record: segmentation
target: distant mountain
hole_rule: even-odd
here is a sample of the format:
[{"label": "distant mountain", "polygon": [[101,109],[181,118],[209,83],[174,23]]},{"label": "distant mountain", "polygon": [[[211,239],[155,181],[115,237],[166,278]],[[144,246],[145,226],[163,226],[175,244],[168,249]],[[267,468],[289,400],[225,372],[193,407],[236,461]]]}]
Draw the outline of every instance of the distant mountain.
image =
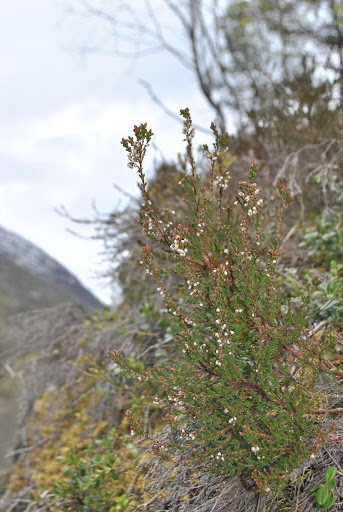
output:
[{"label": "distant mountain", "polygon": [[56,288],[46,281],[34,275],[24,268],[17,265],[4,256],[0,254],[0,318],[2,322],[9,316],[18,313],[30,310],[56,306],[62,303],[71,302],[71,298]]},{"label": "distant mountain", "polygon": [[102,306],[101,302],[88,290],[63,266],[35,245],[16,234],[0,227],[0,311],[6,308],[6,301],[9,309],[13,309],[13,300],[17,305],[14,312],[22,311],[39,307],[50,306],[69,301],[77,302],[92,309],[99,310]]}]

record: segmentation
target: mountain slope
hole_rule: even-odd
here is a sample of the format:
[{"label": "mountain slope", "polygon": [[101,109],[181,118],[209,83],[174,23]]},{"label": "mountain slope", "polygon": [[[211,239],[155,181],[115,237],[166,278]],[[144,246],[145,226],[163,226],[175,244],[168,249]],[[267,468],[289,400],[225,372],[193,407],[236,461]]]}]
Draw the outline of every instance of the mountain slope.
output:
[{"label": "mountain slope", "polygon": [[[36,302],[49,306],[69,300],[75,301],[93,309],[101,309],[102,305],[100,301],[80,283],[81,282],[63,266],[35,245],[16,234],[0,227],[0,283],[0,291],[2,300],[6,302],[14,294],[19,293],[18,300],[31,300],[32,307],[24,309],[32,309],[40,306]],[[11,275],[11,280],[7,277]]]},{"label": "mountain slope", "polygon": [[39,309],[47,307],[51,307],[66,302],[71,302],[71,297],[56,288],[46,281],[34,275],[24,268],[14,263],[0,253],[0,318],[5,318],[10,315],[34,309]]}]

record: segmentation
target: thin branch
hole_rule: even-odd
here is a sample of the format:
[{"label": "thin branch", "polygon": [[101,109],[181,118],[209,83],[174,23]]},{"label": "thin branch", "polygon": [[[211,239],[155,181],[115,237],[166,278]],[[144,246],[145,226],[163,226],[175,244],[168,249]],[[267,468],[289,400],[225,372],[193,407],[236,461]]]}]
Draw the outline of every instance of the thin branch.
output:
[{"label": "thin branch", "polygon": [[311,410],[311,413],[316,414],[324,414],[328,413],[333,414],[342,414],[343,412],[343,408],[337,408],[335,409],[323,409]]},{"label": "thin branch", "polygon": [[[142,79],[139,79],[139,83],[143,86],[148,93],[151,99],[170,117],[175,120],[180,124],[184,123],[179,114],[177,114],[169,109],[160,99],[156,94],[153,89],[151,85],[146,81]],[[213,135],[211,130],[205,128],[197,124],[193,124],[193,127],[198,131],[200,131],[208,135]]]},{"label": "thin branch", "polygon": [[41,440],[34,445],[33,445],[19,449],[13,450],[9,452],[8,451],[5,455],[6,458],[16,455],[17,455],[21,453],[25,453],[33,450],[49,441],[49,439],[47,438],[45,438]]}]

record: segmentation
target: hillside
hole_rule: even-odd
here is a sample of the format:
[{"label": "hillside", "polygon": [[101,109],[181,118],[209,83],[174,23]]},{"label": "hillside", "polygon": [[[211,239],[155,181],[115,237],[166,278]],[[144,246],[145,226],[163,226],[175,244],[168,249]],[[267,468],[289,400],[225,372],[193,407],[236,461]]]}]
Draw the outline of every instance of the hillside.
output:
[{"label": "hillside", "polygon": [[18,265],[0,253],[0,318],[3,319],[10,315],[33,309],[39,309],[45,307],[49,307],[66,302],[70,302],[70,297],[43,279],[31,273],[25,268]]},{"label": "hillside", "polygon": [[92,309],[99,310],[102,306],[101,302],[81,284],[79,280],[62,265],[39,248],[27,240],[16,234],[0,226],[0,316],[43,307],[49,307],[64,302],[75,301]]}]

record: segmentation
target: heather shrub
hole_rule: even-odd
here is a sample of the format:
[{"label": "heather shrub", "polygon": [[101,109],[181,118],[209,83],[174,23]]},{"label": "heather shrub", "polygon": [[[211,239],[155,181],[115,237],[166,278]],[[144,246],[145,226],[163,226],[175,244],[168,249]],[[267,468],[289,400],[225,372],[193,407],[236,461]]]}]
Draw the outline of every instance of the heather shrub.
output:
[{"label": "heather shrub", "polygon": [[[276,265],[281,254],[280,229],[283,214],[290,201],[289,190],[279,181],[275,190],[279,203],[274,236],[265,236],[261,219],[263,207],[262,191],[257,184],[258,169],[255,162],[251,165],[247,181],[238,182],[233,204],[227,207],[226,197],[233,186],[225,161],[225,154],[228,150],[228,136],[219,134],[214,124],[210,125],[215,139],[212,151],[206,144],[202,148],[210,166],[206,183],[197,172],[192,145],[194,132],[189,110],[181,110],[184,121],[183,133],[186,141],[186,158],[182,166],[184,173],[179,182],[180,193],[185,203],[184,225],[176,222],[177,212],[168,208],[157,211],[149,194],[143,166],[144,157],[153,134],[144,124],[134,127],[134,137],[123,138],[122,143],[128,154],[129,167],[137,170],[144,200],[139,221],[151,241],[151,246],[144,246],[138,264],[156,281],[167,312],[171,315],[175,344],[178,350],[161,365],[151,367],[140,373],[133,370],[119,350],[108,353],[112,360],[140,380],[154,382],[162,392],[153,401],[165,411],[164,419],[171,429],[167,441],[162,442],[158,437],[151,437],[151,450],[165,460],[172,460],[175,453],[182,453],[184,464],[201,464],[206,471],[227,476],[239,475],[252,479],[257,492],[272,494],[285,485],[288,474],[305,458],[316,452],[325,443],[326,433],[322,429],[314,391],[319,375],[328,376],[335,371],[324,356],[335,344],[335,335],[330,331],[318,339],[312,335],[307,308],[317,280],[309,284],[297,305],[293,305],[287,296],[281,292],[275,275]],[[147,436],[142,421],[136,419],[131,411],[126,411],[132,434]],[[159,247],[170,257],[159,266]],[[165,287],[166,276],[174,275],[174,286]]]}]

